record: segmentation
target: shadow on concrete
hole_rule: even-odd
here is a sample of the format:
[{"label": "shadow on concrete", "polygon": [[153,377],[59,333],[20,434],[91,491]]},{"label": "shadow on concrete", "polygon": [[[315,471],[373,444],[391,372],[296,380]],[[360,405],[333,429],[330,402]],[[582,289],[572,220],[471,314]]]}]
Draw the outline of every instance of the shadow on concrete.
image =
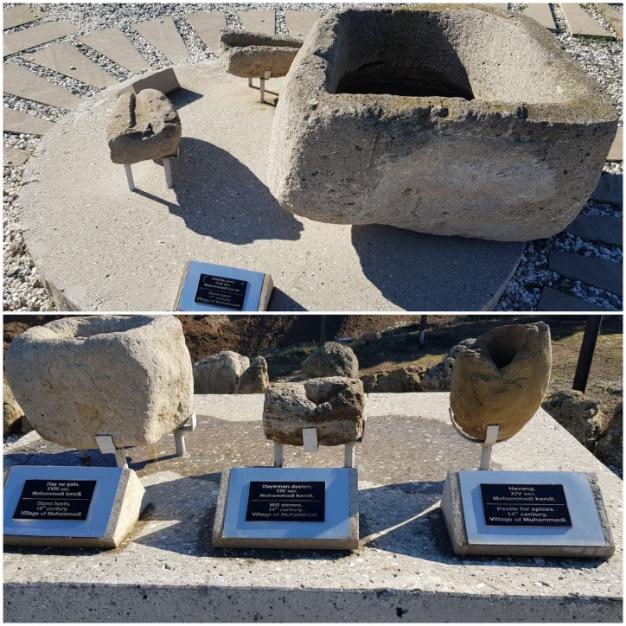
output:
[{"label": "shadow on concrete", "polygon": [[422,234],[389,226],[375,225],[358,225],[352,227],[352,243],[359,257],[364,274],[382,293],[389,301],[407,310],[479,310],[485,308],[508,280],[517,266],[524,244],[517,242],[499,242]]},{"label": "shadow on concrete", "polygon": [[169,95],[168,97],[177,110],[192,103],[201,98],[204,97],[204,94],[182,87]]},{"label": "shadow on concrete", "polygon": [[306,311],[306,309],[298,302],[292,298],[285,292],[275,286],[268,306],[268,310],[283,311]]}]

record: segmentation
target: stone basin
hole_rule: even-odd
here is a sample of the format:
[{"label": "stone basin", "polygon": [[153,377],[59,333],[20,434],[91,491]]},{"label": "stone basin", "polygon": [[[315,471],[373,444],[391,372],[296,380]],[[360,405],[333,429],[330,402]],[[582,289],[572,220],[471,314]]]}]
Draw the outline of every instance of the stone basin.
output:
[{"label": "stone basin", "polygon": [[576,217],[596,185],[617,127],[617,114],[602,91],[560,47],[557,39],[532,19],[487,6],[467,5],[423,5],[378,9],[349,9],[329,15],[317,22],[290,68],[273,123],[268,178],[272,193],[286,210],[319,221],[343,224],[384,224],[430,234],[453,235],[503,241],[523,241],[550,236],[560,231]]}]

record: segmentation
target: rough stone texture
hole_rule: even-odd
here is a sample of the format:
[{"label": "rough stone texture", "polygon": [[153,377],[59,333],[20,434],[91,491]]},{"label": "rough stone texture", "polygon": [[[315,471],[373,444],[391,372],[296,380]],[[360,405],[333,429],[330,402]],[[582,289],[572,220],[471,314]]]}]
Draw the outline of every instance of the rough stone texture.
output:
[{"label": "rough stone texture", "polygon": [[[476,467],[480,447],[460,437],[450,425],[448,393],[408,393],[402,394],[371,394],[366,398],[367,436],[356,446],[359,475],[358,505],[361,524],[361,549],[354,553],[224,551],[211,547],[210,530],[218,496],[221,471],[230,466],[271,466],[271,444],[263,438],[261,418],[264,400],[261,395],[196,396],[194,403],[199,428],[187,439],[191,454],[184,458],[172,456],[172,438],[164,438],[153,448],[130,449],[131,463],[145,486],[151,513],[141,518],[125,544],[113,551],[7,549],[3,553],[4,619],[11,622],[233,622],[398,622],[476,623],[493,622],[622,622],[623,594],[623,482],[541,409],[517,437],[493,447],[492,468],[500,470],[569,470],[596,473],[616,543],[616,555],[604,562],[544,558],[459,558],[453,554],[438,504],[446,473]],[[80,465],[79,454],[40,440],[4,455],[5,466],[17,463]],[[341,448],[323,447],[315,455],[288,445],[285,450],[286,467],[339,467],[343,457]],[[93,462],[107,462],[100,455]]]},{"label": "rough stone texture", "polygon": [[357,377],[359,369],[358,359],[352,349],[337,342],[330,341],[325,343],[303,361],[302,368],[304,372],[310,376],[319,378],[333,376]]},{"label": "rough stone texture", "polygon": [[175,108],[164,94],[154,89],[144,89],[137,94],[131,93],[124,93],[119,96],[107,128],[107,137],[111,159],[114,163],[129,164],[151,159],[156,160],[177,155],[178,147],[182,134],[181,122]]},{"label": "rough stone texture", "polygon": [[606,464],[618,468],[623,468],[623,405],[621,401],[616,408],[615,412],[607,431],[598,441],[595,449],[595,453],[598,458]]},{"label": "rough stone texture", "polygon": [[372,374],[366,375],[361,378],[366,393],[374,392],[379,393],[383,392],[387,393],[412,392],[422,391],[421,377],[425,372],[425,368],[421,367],[402,367],[390,371],[382,372],[377,372]]},{"label": "rough stone texture", "polygon": [[270,387],[266,394],[263,412],[263,427],[266,438],[280,443],[298,446],[303,446],[302,429],[307,428],[317,428],[318,444],[333,446],[362,440],[364,429],[364,397],[363,385],[358,378],[333,377],[312,379],[299,383],[278,383]]},{"label": "rough stone texture", "polygon": [[249,358],[232,351],[223,351],[217,354],[209,356],[193,364],[194,389],[196,394],[229,394],[234,393],[240,376],[251,366]]},{"label": "rough stone texture", "polygon": [[220,45],[220,55],[227,72],[236,76],[246,78],[255,78],[262,77],[266,71],[270,71],[272,77],[280,77],[286,75],[298,51],[302,45],[302,41],[298,39],[279,36],[273,36],[260,33],[227,31],[221,34]]},{"label": "rough stone texture", "polygon": [[444,359],[438,364],[428,369],[422,377],[421,383],[424,391],[450,391],[452,380],[452,372],[456,356],[461,352],[472,347],[476,342],[476,338],[468,338],[460,342],[452,347]]},{"label": "rough stone texture", "polygon": [[543,322],[532,324],[520,324],[500,326],[480,336],[472,348],[460,352],[456,357],[452,374],[450,402],[456,423],[468,435],[480,440],[484,439],[488,425],[496,424],[500,426],[498,441],[506,440],[516,434],[532,417],[540,406],[548,385],[551,367],[551,348],[549,327]]},{"label": "rough stone texture", "polygon": [[249,367],[242,373],[237,382],[234,393],[240,394],[265,393],[269,387],[269,380],[267,362],[263,357],[259,356],[252,360]]},{"label": "rough stone texture", "polygon": [[140,445],[153,444],[165,434],[170,433],[188,418],[191,412],[193,385],[191,362],[185,343],[180,321],[171,316],[148,317],[93,316],[89,317],[69,317],[31,328],[14,339],[5,355],[5,365],[8,381],[17,399],[34,427],[42,437],[68,447],[87,449],[96,447],[94,435],[104,433],[112,435],[117,445]]},{"label": "rough stone texture", "polygon": [[20,420],[24,417],[24,412],[17,401],[10,387],[5,378],[3,381],[3,433],[5,437],[18,429],[20,425]]},{"label": "rough stone texture", "polygon": [[592,451],[597,441],[607,432],[612,417],[600,410],[598,402],[579,391],[570,389],[561,389],[555,391],[545,398],[541,407],[548,412],[554,419],[565,427],[575,438]]},{"label": "rough stone texture", "polygon": [[286,210],[312,219],[339,224],[386,224],[420,232],[507,241],[521,241],[546,237],[561,231],[578,214],[595,187],[617,128],[617,114],[597,84],[561,49],[558,40],[531,18],[486,6],[452,5],[416,5],[383,9],[351,9],[325,16],[315,24],[287,77],[273,124],[268,175],[269,189]]}]

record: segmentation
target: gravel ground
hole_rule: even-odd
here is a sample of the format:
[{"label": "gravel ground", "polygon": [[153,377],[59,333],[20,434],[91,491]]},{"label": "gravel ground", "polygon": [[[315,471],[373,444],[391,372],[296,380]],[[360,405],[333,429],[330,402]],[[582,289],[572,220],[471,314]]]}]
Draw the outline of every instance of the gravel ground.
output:
[{"label": "gravel ground", "polygon": [[[186,14],[198,11],[224,11],[228,28],[241,28],[239,12],[255,8],[275,9],[277,33],[288,34],[284,10],[309,8],[323,12],[344,6],[338,4],[219,4],[42,4],[47,16],[38,22],[65,20],[81,26],[80,34],[115,26],[121,29],[154,69],[167,65],[167,60],[131,27],[136,22],[166,16],[172,16],[190,53],[189,62],[199,62],[214,56],[195,33],[185,18]],[[622,309],[621,299],[610,293],[561,277],[548,269],[548,255],[551,250],[563,250],[622,263],[622,250],[618,247],[593,243],[561,232],[552,238],[530,242],[525,248],[520,265],[497,305],[497,310],[535,310],[543,287],[547,285],[573,292],[585,300],[610,309]],[[54,309],[26,249],[17,220],[16,202],[24,167],[4,167],[4,208],[3,221],[4,243],[4,310],[46,311]],[[622,42],[569,37],[564,31],[563,17],[558,8],[552,5],[561,32],[557,35],[564,49],[574,57],[588,73],[604,87],[622,114]],[[96,93],[97,89],[27,61],[18,53],[5,60],[26,66],[39,75],[84,98]],[[5,95],[4,105],[56,122],[66,111]],[[121,80],[130,76],[129,72],[76,40],[76,35],[66,37],[91,59]],[[19,148],[32,152],[39,141],[38,137],[4,133],[4,145]],[[622,215],[615,207],[589,202],[583,210],[587,214]],[[606,28],[611,30],[610,24],[590,5],[584,5],[585,9]],[[606,171],[622,173],[622,163],[606,165]],[[35,25],[27,24],[5,31],[14,32]],[[58,42],[58,40],[27,51],[38,50]],[[511,4],[512,10],[519,10],[525,5]]]}]

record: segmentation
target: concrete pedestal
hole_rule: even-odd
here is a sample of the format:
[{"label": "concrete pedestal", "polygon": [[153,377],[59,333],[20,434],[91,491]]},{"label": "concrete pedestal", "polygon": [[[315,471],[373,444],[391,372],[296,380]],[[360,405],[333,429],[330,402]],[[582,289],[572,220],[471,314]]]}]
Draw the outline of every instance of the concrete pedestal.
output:
[{"label": "concrete pedestal", "polygon": [[[188,458],[175,458],[173,437],[165,437],[157,447],[128,450],[132,465],[143,482],[149,506],[125,545],[113,551],[7,547],[4,557],[4,616],[7,621],[314,621],[477,621],[570,621],[613,622],[622,620],[622,482],[541,409],[517,437],[493,447],[493,469],[572,470],[596,473],[617,548],[610,560],[521,557],[455,557],[438,505],[446,472],[478,467],[480,448],[458,436],[448,421],[448,393],[407,393],[403,394],[370,394],[367,398],[367,424],[363,444],[357,446],[361,548],[355,554],[344,551],[221,550],[211,547],[211,533],[222,468],[272,464],[272,445],[262,437],[262,396],[195,396],[199,427],[188,439]],[[9,449],[4,464],[80,464],[80,454],[31,437],[25,446]],[[314,455],[289,446],[285,452],[285,466],[342,466],[343,448],[324,448]],[[114,463],[94,453],[93,464]]]}]

